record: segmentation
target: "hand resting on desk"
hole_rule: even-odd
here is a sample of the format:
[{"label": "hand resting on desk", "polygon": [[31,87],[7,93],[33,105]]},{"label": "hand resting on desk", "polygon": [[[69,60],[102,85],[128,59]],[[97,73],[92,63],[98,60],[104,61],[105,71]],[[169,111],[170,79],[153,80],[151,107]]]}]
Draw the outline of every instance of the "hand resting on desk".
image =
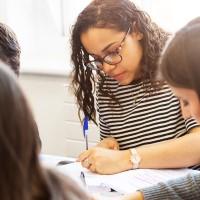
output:
[{"label": "hand resting on desk", "polygon": [[117,150],[113,150],[100,147],[94,147],[87,150],[85,151],[79,155],[78,161],[80,161],[83,167],[84,167],[90,170],[90,171],[95,172],[101,174],[113,174],[128,170],[132,168],[132,164],[130,161],[130,154],[129,150],[125,150],[121,151]]}]

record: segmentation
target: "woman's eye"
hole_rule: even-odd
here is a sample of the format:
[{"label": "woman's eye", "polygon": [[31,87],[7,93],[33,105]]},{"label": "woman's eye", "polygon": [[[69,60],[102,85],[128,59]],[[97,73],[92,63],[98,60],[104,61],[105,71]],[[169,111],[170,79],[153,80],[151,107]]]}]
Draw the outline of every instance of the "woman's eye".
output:
[{"label": "woman's eye", "polygon": [[118,53],[121,51],[122,47],[121,44],[116,50],[117,54]]},{"label": "woman's eye", "polygon": [[114,49],[107,52],[107,54],[112,55],[118,54],[121,50],[122,46],[121,48],[121,45],[119,46]]},{"label": "woman's eye", "polygon": [[118,52],[117,51],[109,53],[110,56],[114,56],[118,55]]}]

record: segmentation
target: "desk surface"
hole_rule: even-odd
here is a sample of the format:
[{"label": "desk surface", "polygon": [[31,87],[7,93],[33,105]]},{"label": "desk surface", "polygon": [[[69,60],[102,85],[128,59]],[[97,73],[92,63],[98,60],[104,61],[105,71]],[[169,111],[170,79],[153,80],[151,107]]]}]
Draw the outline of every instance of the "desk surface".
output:
[{"label": "desk surface", "polygon": [[[40,158],[42,165],[49,167],[50,167],[54,168],[60,172],[62,172],[63,171],[58,169],[62,168],[62,165],[58,166],[58,163],[61,161],[74,161],[77,159],[70,157],[59,156],[44,154],[40,154]],[[121,199],[121,195],[119,193],[115,192],[106,192],[99,194],[101,193],[89,191],[90,192],[92,192],[92,194],[95,198],[96,200],[100,199],[109,200],[119,200]]]},{"label": "desk surface", "polygon": [[77,159],[70,157],[58,156],[46,154],[40,154],[40,156],[39,156],[41,161],[43,165],[51,167],[57,167],[57,164],[61,161],[74,161]]}]

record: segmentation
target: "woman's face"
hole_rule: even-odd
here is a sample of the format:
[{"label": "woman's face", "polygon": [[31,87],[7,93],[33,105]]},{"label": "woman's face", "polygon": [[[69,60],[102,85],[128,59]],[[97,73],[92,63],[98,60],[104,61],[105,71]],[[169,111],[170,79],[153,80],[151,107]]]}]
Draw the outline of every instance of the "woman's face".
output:
[{"label": "woman's face", "polygon": [[[141,33],[136,33],[134,32],[130,34],[126,34],[125,32],[119,32],[113,29],[105,28],[91,28],[84,32],[81,36],[81,40],[82,44],[86,50],[94,59],[103,58],[108,54],[112,53],[117,51],[122,57],[122,59],[120,63],[113,65],[108,64],[104,62],[101,70],[106,74],[119,82],[119,84],[124,85],[130,84],[132,81],[137,79],[140,75],[140,65],[143,53],[142,48],[140,41],[143,37]],[[128,31],[128,26],[127,29]]]},{"label": "woman's face", "polygon": [[199,123],[200,121],[200,100],[198,95],[195,91],[191,89],[187,89],[183,88],[172,87],[172,90],[176,96],[180,99],[182,114],[185,119],[191,117],[195,118]]}]

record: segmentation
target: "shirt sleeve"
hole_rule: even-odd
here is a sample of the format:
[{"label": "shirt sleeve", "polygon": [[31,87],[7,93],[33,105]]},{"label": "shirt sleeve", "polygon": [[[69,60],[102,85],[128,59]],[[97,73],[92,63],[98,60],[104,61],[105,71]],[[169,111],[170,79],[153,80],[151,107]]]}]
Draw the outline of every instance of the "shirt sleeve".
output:
[{"label": "shirt sleeve", "polygon": [[198,124],[197,121],[191,118],[185,120],[185,124],[187,131],[188,131],[195,127],[200,127],[200,126],[199,122]]},{"label": "shirt sleeve", "polygon": [[150,187],[140,190],[143,193],[144,197],[145,200],[161,200],[159,199],[166,200],[172,199],[181,200],[195,200],[200,199],[200,174],[197,174],[193,175],[191,174],[184,177],[166,182],[167,183],[160,183],[154,186]]}]

